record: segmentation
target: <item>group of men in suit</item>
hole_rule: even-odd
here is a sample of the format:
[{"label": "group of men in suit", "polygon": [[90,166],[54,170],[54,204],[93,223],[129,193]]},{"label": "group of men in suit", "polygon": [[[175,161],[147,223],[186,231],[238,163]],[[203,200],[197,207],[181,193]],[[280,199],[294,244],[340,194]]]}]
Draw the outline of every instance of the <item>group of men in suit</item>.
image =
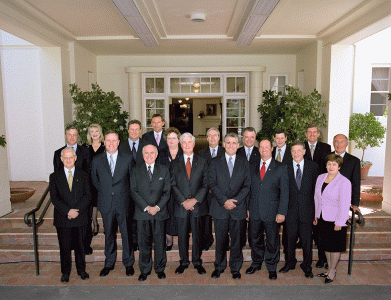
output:
[{"label": "group of men in suit", "polygon": [[[154,130],[147,133],[140,139],[141,123],[137,120],[129,121],[129,139],[121,143],[116,132],[106,132],[104,141],[106,152],[98,156],[91,162],[81,146],[77,145],[77,128],[66,128],[67,145],[55,152],[54,161],[55,171],[50,178],[51,195],[55,210],[54,224],[57,229],[60,247],[62,282],[68,282],[71,266],[70,251],[75,248],[77,272],[83,280],[89,277],[85,270],[86,238],[89,226],[90,177],[98,192],[98,208],[103,218],[105,238],[105,264],[99,276],[107,276],[114,268],[117,250],[116,233],[119,226],[122,238],[122,260],[128,276],[134,275],[134,244],[136,238],[139,249],[140,282],[146,280],[152,269],[152,244],[155,252],[154,268],[159,280],[166,277],[164,271],[167,260],[165,250],[165,222],[169,217],[166,205],[173,193],[175,204],[175,217],[179,225],[178,240],[180,264],[175,273],[182,274],[189,267],[189,233],[192,232],[192,262],[199,274],[205,274],[201,257],[202,251],[213,245],[212,217],[214,221],[216,244],[215,269],[211,276],[217,279],[227,266],[227,250],[230,249],[230,269],[234,279],[241,279],[240,271],[243,261],[242,249],[246,242],[247,220],[248,224],[248,240],[251,247],[252,265],[246,270],[246,274],[253,274],[260,269],[264,260],[271,280],[277,279],[277,264],[280,258],[279,225],[284,223],[284,243],[286,263],[280,272],[285,273],[296,267],[295,250],[298,235],[303,246],[303,262],[301,266],[307,278],[312,278],[312,242],[311,237],[314,208],[314,186],[327,154],[331,152],[330,146],[317,141],[320,133],[316,126],[310,125],[306,132],[307,142],[294,142],[290,148],[286,145],[287,137],[283,131],[276,132],[274,140],[277,145],[274,149],[270,140],[262,140],[259,144],[259,149],[255,146],[256,130],[248,126],[243,133],[244,146],[240,147],[239,136],[231,132],[224,137],[223,147],[219,146],[220,134],[216,128],[210,128],[206,136],[210,146],[194,154],[195,138],[191,133],[181,134],[180,145],[183,150],[183,158],[173,162],[170,168],[155,163],[160,150],[168,147],[163,135],[164,120],[161,115],[153,115],[151,124]],[[344,157],[344,164],[340,173],[351,180],[353,188],[352,204],[358,210],[360,181],[358,159],[346,153],[347,139],[345,135],[335,135],[334,146],[336,153]],[[137,238],[131,234],[137,230]],[[132,230],[133,218],[136,223]]]}]

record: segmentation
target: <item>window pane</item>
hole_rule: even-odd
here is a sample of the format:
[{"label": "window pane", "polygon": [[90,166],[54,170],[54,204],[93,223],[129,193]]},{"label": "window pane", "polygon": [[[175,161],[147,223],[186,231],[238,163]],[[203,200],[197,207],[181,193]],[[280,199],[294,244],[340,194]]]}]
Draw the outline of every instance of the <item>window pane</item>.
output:
[{"label": "window pane", "polygon": [[239,115],[239,110],[235,109],[227,109],[227,117],[238,117]]},{"label": "window pane", "polygon": [[389,68],[387,67],[381,67],[377,68],[372,68],[372,79],[389,79]]},{"label": "window pane", "polygon": [[245,77],[237,77],[236,80],[236,92],[240,93],[244,93],[245,91]]},{"label": "window pane", "polygon": [[192,84],[190,78],[181,78],[181,93],[190,93],[190,89]]},{"label": "window pane", "polygon": [[146,108],[154,108],[155,106],[155,100],[151,99],[147,99],[146,102]]},{"label": "window pane", "polygon": [[371,91],[388,91],[389,87],[389,80],[387,79],[383,79],[381,80],[372,80],[371,89]]},{"label": "window pane", "polygon": [[277,87],[278,85],[278,76],[270,76],[270,88],[272,89],[273,87]]},{"label": "window pane", "polygon": [[146,78],[145,81],[146,79],[145,83],[146,87],[146,93],[153,93],[155,92],[154,79],[155,78]]},{"label": "window pane", "polygon": [[245,109],[240,109],[239,112],[239,116],[241,117],[245,117]]},{"label": "window pane", "polygon": [[204,93],[210,93],[211,86],[211,82],[209,77],[202,77],[201,80],[201,91],[199,92]]},{"label": "window pane", "polygon": [[199,93],[200,91],[200,86],[201,86],[200,82],[200,78],[193,78],[192,80],[191,89],[192,93]]},{"label": "window pane", "polygon": [[221,91],[221,87],[220,78],[218,77],[212,77],[211,80],[211,93],[220,93]]},{"label": "window pane", "polygon": [[235,91],[235,77],[227,77],[227,87],[226,89],[227,93],[234,93]]},{"label": "window pane", "polygon": [[180,93],[180,79],[178,78],[171,78],[170,81],[170,87],[171,93]]},{"label": "window pane", "polygon": [[156,89],[155,93],[164,93],[164,78],[156,78]]},{"label": "window pane", "polygon": [[387,94],[383,93],[372,93],[371,96],[371,104],[386,104],[387,98],[388,98]]},{"label": "window pane", "polygon": [[279,87],[283,87],[287,84],[285,83],[286,77],[284,76],[278,76],[278,85]]},{"label": "window pane", "polygon": [[236,118],[227,118],[227,127],[238,127],[238,119]]},{"label": "window pane", "polygon": [[156,100],[156,108],[164,108],[164,100]]},{"label": "window pane", "polygon": [[244,128],[245,126],[245,119],[243,118],[239,118],[238,121],[239,126],[238,124],[238,126]]},{"label": "window pane", "polygon": [[242,135],[238,132],[238,128],[227,128],[227,133],[235,133],[239,135],[239,136]]},{"label": "window pane", "polygon": [[376,116],[383,116],[384,112],[386,108],[386,105],[371,105],[370,108],[370,112],[371,112]]}]

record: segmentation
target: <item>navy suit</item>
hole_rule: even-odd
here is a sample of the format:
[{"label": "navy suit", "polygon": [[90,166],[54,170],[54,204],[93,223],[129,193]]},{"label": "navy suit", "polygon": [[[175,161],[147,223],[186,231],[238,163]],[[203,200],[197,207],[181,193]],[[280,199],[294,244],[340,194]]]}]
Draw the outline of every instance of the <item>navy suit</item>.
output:
[{"label": "navy suit", "polygon": [[131,224],[134,208],[134,204],[131,199],[130,190],[130,181],[132,160],[132,156],[118,151],[118,155],[115,167],[114,175],[112,176],[106,152],[94,158],[92,165],[92,180],[94,185],[98,191],[98,196],[97,207],[102,216],[105,234],[105,267],[113,268],[116,261],[117,252],[116,233],[119,226],[121,232],[123,253],[122,260],[125,267],[133,266],[135,260],[132,245],[132,235]]},{"label": "navy suit", "polygon": [[[286,147],[283,158],[281,162],[281,163],[286,164],[290,163],[292,162],[292,158],[291,151],[290,147],[286,146]],[[277,146],[273,148],[272,155],[273,158],[276,159],[276,153],[278,148]]]},{"label": "navy suit", "polygon": [[311,154],[310,148],[307,141],[305,142],[304,143],[306,148],[306,152],[304,156],[305,159],[310,160],[316,162],[319,166],[320,170],[319,172],[320,174],[325,173],[327,172],[325,159],[327,155],[331,152],[331,147],[329,144],[317,141],[313,157],[312,159]]},{"label": "navy suit", "polygon": [[130,147],[129,143],[129,139],[122,141],[121,142],[118,150],[122,152],[127,154],[132,155],[133,160],[132,161],[132,167],[133,167],[137,164],[144,163],[143,154],[142,155],[142,150],[145,145],[151,144],[151,143],[141,138],[139,140],[138,148],[136,152],[136,156],[133,155],[132,150]]},{"label": "navy suit", "polygon": [[162,130],[161,134],[161,138],[159,142],[159,145],[157,145],[156,140],[154,135],[154,131],[153,130],[143,134],[142,139],[146,140],[148,143],[153,145],[157,147],[159,151],[168,147],[166,140],[164,138],[164,130]]}]

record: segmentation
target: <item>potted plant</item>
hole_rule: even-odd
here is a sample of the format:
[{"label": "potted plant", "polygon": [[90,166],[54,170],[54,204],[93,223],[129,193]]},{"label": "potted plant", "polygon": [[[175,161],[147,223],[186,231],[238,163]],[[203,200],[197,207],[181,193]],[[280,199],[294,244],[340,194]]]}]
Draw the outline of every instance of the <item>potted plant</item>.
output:
[{"label": "potted plant", "polygon": [[0,138],[0,147],[5,147],[6,145],[6,140],[4,135],[1,135]]},{"label": "potted plant", "polygon": [[349,139],[355,142],[355,148],[362,149],[361,168],[361,179],[365,179],[368,175],[369,170],[373,162],[364,161],[364,157],[365,151],[368,147],[379,147],[383,140],[385,135],[386,129],[376,118],[373,113],[368,113],[368,112],[364,114],[358,113],[353,113],[350,118]]}]

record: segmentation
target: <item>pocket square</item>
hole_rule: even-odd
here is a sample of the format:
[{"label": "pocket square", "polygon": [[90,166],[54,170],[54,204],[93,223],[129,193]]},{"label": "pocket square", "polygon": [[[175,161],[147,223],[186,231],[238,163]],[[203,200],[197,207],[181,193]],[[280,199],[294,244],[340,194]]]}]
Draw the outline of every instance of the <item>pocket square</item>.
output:
[{"label": "pocket square", "polygon": [[159,180],[163,180],[163,177],[160,177]]}]

